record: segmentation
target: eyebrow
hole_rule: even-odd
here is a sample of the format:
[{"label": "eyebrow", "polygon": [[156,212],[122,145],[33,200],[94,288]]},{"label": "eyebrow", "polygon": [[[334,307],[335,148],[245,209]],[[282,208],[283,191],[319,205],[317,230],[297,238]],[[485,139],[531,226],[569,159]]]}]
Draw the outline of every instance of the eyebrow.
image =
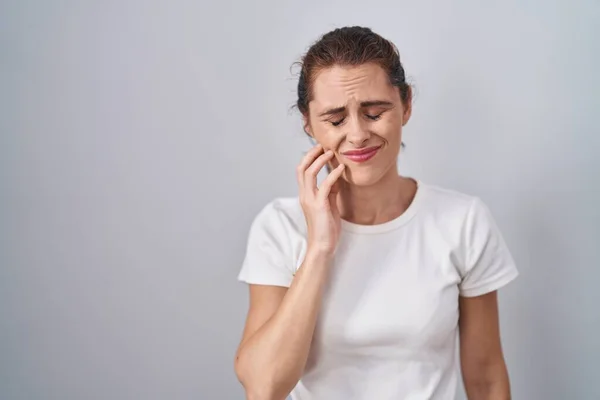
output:
[{"label": "eyebrow", "polygon": [[[360,103],[360,108],[366,108],[376,106],[393,107],[393,103],[388,101],[380,100],[372,100],[366,101]],[[337,107],[329,109],[320,114],[319,113],[319,117],[338,114],[344,112],[346,109],[345,105],[340,107]]]}]

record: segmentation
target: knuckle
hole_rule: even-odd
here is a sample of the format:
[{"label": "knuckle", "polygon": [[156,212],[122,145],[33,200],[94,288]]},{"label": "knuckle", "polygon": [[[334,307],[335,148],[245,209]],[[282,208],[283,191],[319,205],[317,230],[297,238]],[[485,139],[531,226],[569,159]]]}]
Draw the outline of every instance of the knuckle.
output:
[{"label": "knuckle", "polygon": [[304,175],[307,177],[313,177],[311,176],[315,175],[312,168],[310,168],[308,169],[304,172]]},{"label": "knuckle", "polygon": [[303,205],[307,206],[309,205],[311,200],[309,196],[306,195],[306,193],[301,193],[299,197],[299,200]]}]

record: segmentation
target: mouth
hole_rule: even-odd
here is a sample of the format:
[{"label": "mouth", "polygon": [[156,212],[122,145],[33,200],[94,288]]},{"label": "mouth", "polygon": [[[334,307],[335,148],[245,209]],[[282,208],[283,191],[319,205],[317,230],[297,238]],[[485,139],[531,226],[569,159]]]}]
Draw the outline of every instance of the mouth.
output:
[{"label": "mouth", "polygon": [[345,157],[352,161],[360,163],[365,162],[374,157],[382,146],[373,146],[371,147],[354,150],[350,150],[342,153]]}]

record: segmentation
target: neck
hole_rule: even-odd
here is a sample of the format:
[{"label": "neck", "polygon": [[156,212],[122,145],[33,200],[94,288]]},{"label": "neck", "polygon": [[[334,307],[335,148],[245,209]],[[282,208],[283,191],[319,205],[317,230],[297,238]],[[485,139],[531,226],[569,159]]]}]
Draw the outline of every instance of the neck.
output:
[{"label": "neck", "polygon": [[364,225],[372,225],[384,223],[399,217],[410,205],[416,191],[416,184],[413,179],[401,177],[398,173],[396,168],[390,168],[389,172],[376,183],[369,186],[359,186],[346,182],[341,185],[338,197],[338,207],[340,211],[341,218],[349,222]]}]

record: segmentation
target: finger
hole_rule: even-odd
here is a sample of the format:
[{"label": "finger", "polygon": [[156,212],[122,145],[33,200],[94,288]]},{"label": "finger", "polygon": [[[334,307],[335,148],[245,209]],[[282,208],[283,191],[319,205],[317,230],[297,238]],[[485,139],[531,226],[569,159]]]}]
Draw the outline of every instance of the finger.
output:
[{"label": "finger", "polygon": [[331,172],[326,178],[323,182],[318,191],[318,195],[322,201],[328,197],[332,190],[333,185],[338,181],[344,171],[345,167],[345,164],[341,164]]},{"label": "finger", "polygon": [[339,162],[336,158],[332,158],[327,164],[329,167],[331,172],[332,171],[339,166]]},{"label": "finger", "polygon": [[317,176],[319,172],[327,163],[333,156],[333,151],[329,150],[318,157],[306,171],[305,173],[304,182],[305,190],[317,191]]},{"label": "finger", "polygon": [[330,209],[333,216],[336,220],[340,218],[340,214],[337,202],[337,196],[332,193],[329,194],[328,200],[330,205]]},{"label": "finger", "polygon": [[297,177],[298,183],[301,189],[304,187],[304,178],[306,169],[310,166],[319,155],[323,153],[323,147],[319,144],[316,145],[306,153],[297,167]]},{"label": "finger", "polygon": [[338,193],[340,190],[340,180],[338,179],[332,186],[330,190],[330,195]]}]

